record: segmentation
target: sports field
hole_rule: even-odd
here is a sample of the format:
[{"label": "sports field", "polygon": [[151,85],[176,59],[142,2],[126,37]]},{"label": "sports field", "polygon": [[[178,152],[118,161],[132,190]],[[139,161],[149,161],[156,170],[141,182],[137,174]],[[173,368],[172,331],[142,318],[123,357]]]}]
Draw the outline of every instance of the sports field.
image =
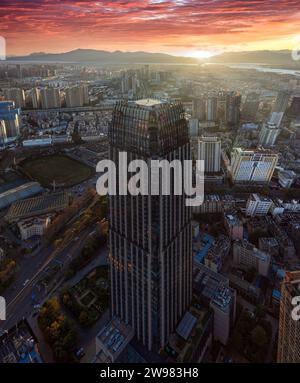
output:
[{"label": "sports field", "polygon": [[25,160],[21,165],[22,170],[23,169],[24,173],[28,175],[33,179],[37,181],[44,186],[49,187],[55,179],[56,186],[62,186],[67,187],[75,185],[82,182],[93,174],[93,170],[86,165],[66,156],[57,154],[59,155],[54,155]]}]

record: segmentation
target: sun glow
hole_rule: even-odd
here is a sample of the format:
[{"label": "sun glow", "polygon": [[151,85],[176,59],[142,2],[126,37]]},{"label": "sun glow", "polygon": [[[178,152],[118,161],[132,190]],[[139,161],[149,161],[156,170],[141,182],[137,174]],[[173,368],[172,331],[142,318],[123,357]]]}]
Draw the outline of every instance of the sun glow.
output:
[{"label": "sun glow", "polygon": [[215,53],[211,51],[199,50],[195,50],[197,51],[191,51],[187,52],[187,56],[200,59],[205,59],[211,57],[215,55]]}]

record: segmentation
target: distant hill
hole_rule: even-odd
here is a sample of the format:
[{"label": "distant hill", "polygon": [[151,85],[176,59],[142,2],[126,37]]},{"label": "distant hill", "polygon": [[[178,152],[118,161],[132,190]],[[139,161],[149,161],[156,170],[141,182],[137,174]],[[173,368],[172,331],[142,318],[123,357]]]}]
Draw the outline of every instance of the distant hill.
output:
[{"label": "distant hill", "polygon": [[216,63],[247,63],[264,64],[278,66],[300,66],[300,62],[292,59],[291,51],[287,50],[271,51],[264,50],[264,51],[237,52],[230,52],[221,54],[210,58],[205,61]]},{"label": "distant hill", "polygon": [[44,52],[34,53],[26,56],[8,57],[7,61],[24,61],[33,62],[37,61],[42,62],[58,62],[81,63],[89,62],[121,64],[130,63],[171,63],[194,64],[200,63],[197,59],[186,57],[174,56],[162,53],[153,53],[138,51],[140,52],[124,52],[120,51],[110,52],[101,50],[87,49],[78,49],[63,53],[42,53]]}]

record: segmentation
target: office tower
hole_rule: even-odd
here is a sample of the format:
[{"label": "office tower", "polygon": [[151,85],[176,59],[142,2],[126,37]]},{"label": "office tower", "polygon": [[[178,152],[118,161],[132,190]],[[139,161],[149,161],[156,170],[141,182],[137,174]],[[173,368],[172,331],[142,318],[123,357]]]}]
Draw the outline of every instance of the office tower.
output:
[{"label": "office tower", "polygon": [[249,197],[247,201],[246,208],[246,215],[251,216],[262,216],[267,215],[271,208],[273,204],[273,202],[270,198],[262,196],[256,193],[252,193]]},{"label": "office tower", "polygon": [[217,121],[217,98],[212,96],[208,96],[206,100],[206,120],[209,121]]},{"label": "office tower", "polygon": [[5,122],[4,120],[0,120],[0,146],[2,146],[7,142],[7,138]]},{"label": "office tower", "polygon": [[198,142],[198,159],[204,161],[205,172],[209,173],[213,173],[220,172],[221,166],[221,140],[216,137],[202,136]]},{"label": "office tower", "polygon": [[43,109],[59,108],[61,107],[60,96],[60,92],[59,88],[43,88],[40,90],[42,110]]},{"label": "office tower", "polygon": [[280,310],[279,321],[279,331],[278,340],[277,361],[279,363],[300,363],[300,320],[296,320],[292,316],[292,312],[295,307],[292,303],[292,299],[297,296],[300,296],[300,271],[294,271],[292,272],[286,272],[281,288]]},{"label": "office tower", "polygon": [[226,104],[225,117],[226,123],[230,124],[231,125],[235,125],[239,124],[240,118],[240,114],[241,96],[240,94],[233,92],[229,92],[226,96]]},{"label": "office tower", "polygon": [[233,262],[237,265],[242,265],[250,269],[253,268],[262,276],[267,276],[269,271],[270,264],[271,258],[270,260],[270,255],[258,249],[251,243],[246,240],[236,240],[233,245]]},{"label": "office tower", "polygon": [[14,101],[16,107],[19,108],[24,108],[25,106],[25,93],[23,89],[17,88],[7,88],[3,90],[3,91],[5,99],[9,101]]},{"label": "office tower", "polygon": [[289,101],[290,96],[288,93],[284,92],[279,92],[275,102],[273,106],[269,121],[271,124],[275,124],[278,128],[280,126],[284,115],[287,109]]},{"label": "office tower", "polygon": [[288,117],[294,119],[298,119],[300,116],[300,96],[294,96],[290,107],[288,110],[288,114],[287,112]]},{"label": "office tower", "polygon": [[256,92],[252,92],[247,95],[247,96],[244,104],[242,110],[242,118],[247,121],[256,121],[256,118],[259,106],[259,94],[255,93]]},{"label": "office tower", "polygon": [[273,175],[278,159],[278,155],[270,150],[256,149],[258,150],[244,150],[240,148],[234,148],[231,154],[230,171],[233,182],[269,182]]},{"label": "office tower", "polygon": [[[139,196],[126,195],[110,196],[110,247],[112,314],[131,326],[134,330],[137,338],[147,349],[156,351],[165,345],[190,303],[192,294],[192,247],[191,210],[185,206],[185,195],[178,196],[173,193],[172,179],[170,183],[171,190],[170,195],[155,195]],[[128,161],[143,159],[149,163],[153,159],[171,161],[176,158],[179,162],[190,158],[190,152],[187,121],[181,104],[171,104],[157,100],[146,99],[137,101],[122,102],[117,104],[113,113],[112,123],[109,132],[110,158],[116,165],[117,171],[128,164],[118,162],[119,152],[127,152]]]},{"label": "office tower", "polygon": [[259,137],[259,145],[266,147],[274,146],[276,142],[277,138],[280,133],[280,129],[277,125],[270,122],[265,122],[267,123],[264,123],[261,129]]},{"label": "office tower", "polygon": [[4,120],[6,133],[6,137],[8,141],[16,138],[20,133],[20,109],[15,107],[15,105],[13,101],[3,101],[1,102],[0,103],[0,120]]},{"label": "office tower", "polygon": [[217,98],[217,117],[219,121],[226,121],[226,93],[224,92],[219,92]]},{"label": "office tower", "polygon": [[30,92],[31,97],[32,107],[35,109],[39,109],[41,106],[41,102],[40,89],[36,88],[32,88]]}]

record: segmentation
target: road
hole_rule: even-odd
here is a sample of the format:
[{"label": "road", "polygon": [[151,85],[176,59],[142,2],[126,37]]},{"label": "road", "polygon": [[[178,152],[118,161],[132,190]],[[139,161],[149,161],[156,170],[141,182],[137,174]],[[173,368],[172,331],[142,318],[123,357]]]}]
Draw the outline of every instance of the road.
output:
[{"label": "road", "polygon": [[15,283],[6,291],[4,295],[7,305],[6,309],[7,313],[7,317],[6,321],[1,322],[0,329],[4,330],[8,329],[24,317],[26,317],[33,312],[33,305],[32,296],[35,295],[39,304],[44,301],[47,295],[47,291],[37,286],[37,283],[45,271],[51,264],[68,262],[78,254],[88,236],[94,229],[94,226],[83,231],[76,241],[72,240],[69,243],[64,249],[60,251],[54,250],[50,247],[45,249],[34,257],[25,260],[19,265],[19,269],[18,277]]}]

